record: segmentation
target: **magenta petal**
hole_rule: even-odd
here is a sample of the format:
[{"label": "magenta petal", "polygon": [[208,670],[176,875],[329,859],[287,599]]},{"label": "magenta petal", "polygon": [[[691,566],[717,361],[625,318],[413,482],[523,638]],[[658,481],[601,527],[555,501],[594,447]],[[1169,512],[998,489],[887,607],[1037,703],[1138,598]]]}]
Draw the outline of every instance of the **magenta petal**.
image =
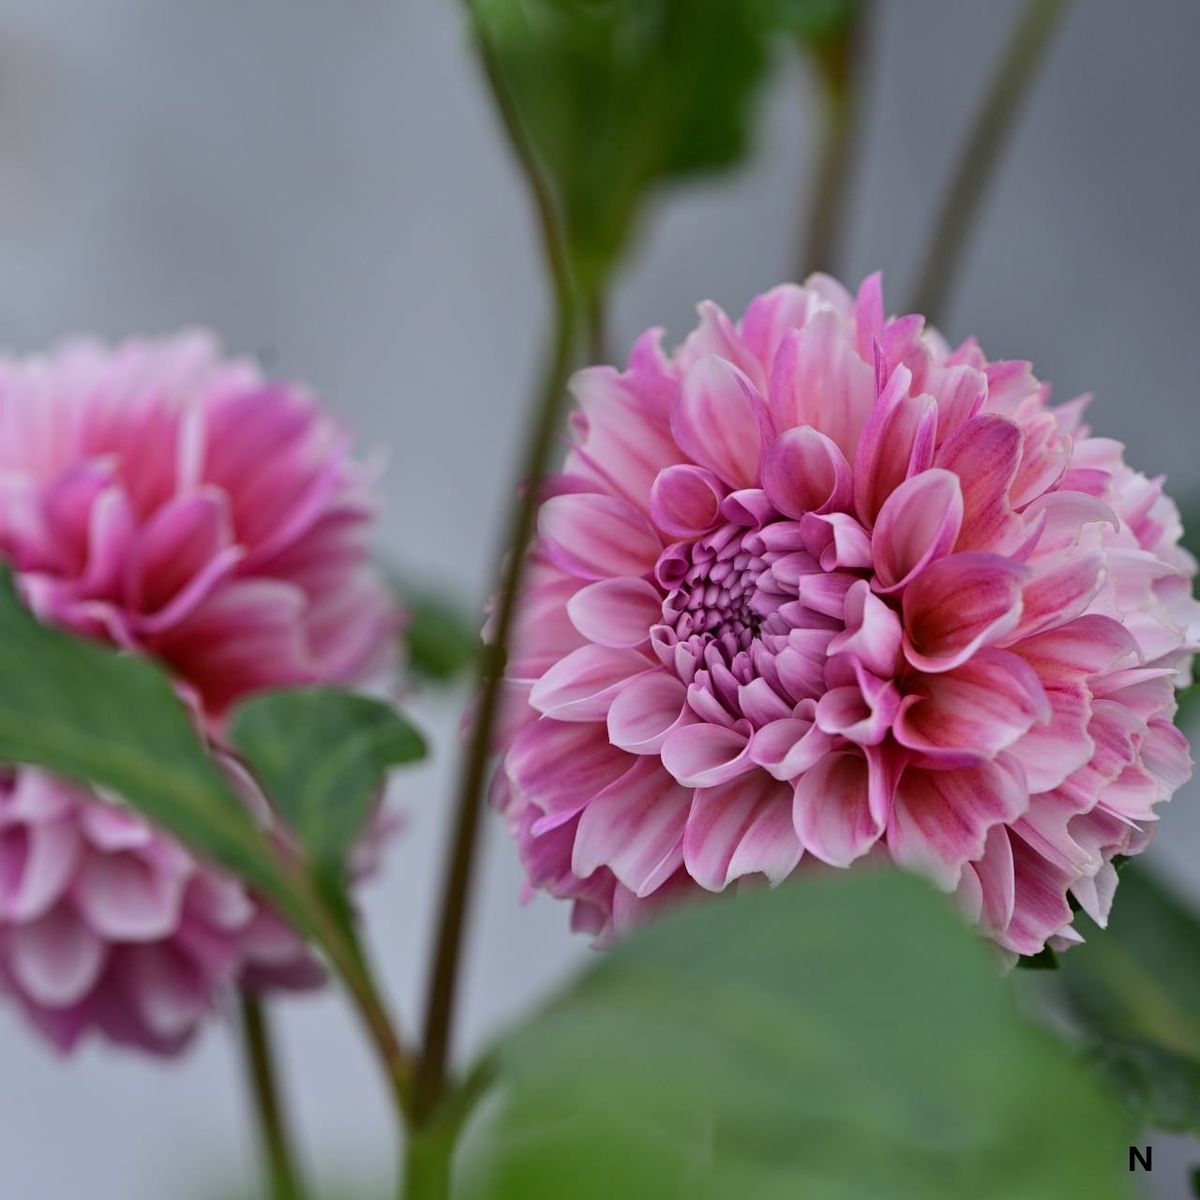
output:
[{"label": "magenta petal", "polygon": [[803,329],[790,331],[781,341],[771,372],[769,395],[770,414],[777,433],[799,426],[811,426],[832,439],[847,459],[852,459],[857,441],[875,398],[873,370],[845,340],[841,318],[836,312],[825,310],[816,313]]},{"label": "magenta petal", "polygon": [[644,578],[620,577],[595,582],[575,593],[567,603],[567,611],[576,629],[593,643],[610,648],[628,649],[640,646],[648,641],[650,628],[662,620],[662,597],[658,590]]},{"label": "magenta petal", "polygon": [[718,521],[721,503],[728,490],[711,471],[689,464],[677,464],[664,469],[655,479],[650,492],[650,514],[655,524],[672,537],[697,538],[714,528]]},{"label": "magenta petal", "polygon": [[771,443],[764,458],[762,470],[763,486],[774,507],[785,515],[798,518],[809,512],[823,513],[844,508],[850,499],[850,469],[842,452],[831,439],[809,426],[788,429]]},{"label": "magenta petal", "polygon": [[980,646],[1000,640],[1017,626],[1022,613],[1022,586],[1028,572],[1007,558],[985,552],[974,551],[952,555],[929,564],[909,585],[904,593],[904,652],[909,662],[922,671],[935,672],[949,670],[967,660]]},{"label": "magenta petal", "polygon": [[893,676],[902,641],[902,626],[896,614],[888,605],[872,592],[867,580],[858,579],[846,593],[843,613],[845,628],[830,640],[828,648],[829,655],[844,654],[856,659],[871,672],[883,678]]},{"label": "magenta petal", "polygon": [[881,836],[884,826],[879,816],[881,805],[886,805],[887,797],[876,797],[873,804],[871,792],[882,784],[874,778],[866,756],[860,752],[835,752],[827,755],[798,779],[795,785],[793,815],[796,831],[805,850],[831,865],[844,868],[865,854]]},{"label": "magenta petal", "polygon": [[790,822],[790,789],[758,771],[749,776],[697,791],[684,834],[684,862],[689,874],[703,889],[720,892],[735,877],[760,872],[774,883],[789,874],[801,857],[802,849]]},{"label": "magenta petal", "polygon": [[49,822],[18,824],[0,829],[0,919],[22,922],[37,919],[58,901],[73,878],[79,862],[81,842],[73,820],[69,818]]},{"label": "magenta petal", "polygon": [[530,704],[544,715],[562,721],[592,721],[603,720],[616,696],[628,680],[653,668],[654,664],[637,651],[612,649],[596,645],[587,645],[572,652],[558,662],[532,686],[529,697]]},{"label": "magenta petal", "polygon": [[1034,725],[1010,748],[1009,754],[1023,767],[1030,793],[1047,791],[1059,786],[1073,773],[1089,761],[1094,751],[1094,744],[1087,732],[1091,711],[1086,687],[1082,684],[1046,686],[1046,694],[1050,704],[1051,716],[1048,722]]},{"label": "magenta petal", "polygon": [[585,579],[601,579],[616,576],[642,576],[652,570],[662,548],[657,535],[644,516],[625,502],[610,496],[591,493],[576,493],[551,497],[542,505],[538,520],[538,531],[549,552],[564,569]]},{"label": "magenta petal", "polygon": [[752,729],[748,722],[740,721],[732,728],[703,723],[688,725],[677,729],[668,735],[661,749],[662,763],[680,783],[689,787],[706,788],[725,783],[756,768],[749,754]]},{"label": "magenta petal", "polygon": [[963,516],[963,499],[958,477],[949,472],[934,468],[908,479],[891,494],[879,512],[871,541],[876,570],[877,590],[887,593],[901,589],[927,565],[949,552],[958,536]]},{"label": "magenta petal", "polygon": [[731,363],[715,355],[708,355],[695,363],[685,375],[680,396],[671,414],[671,429],[678,443],[693,461],[710,470],[733,488],[749,487],[756,483],[761,450],[760,403],[750,381]]},{"label": "magenta petal", "polygon": [[621,883],[639,896],[647,895],[668,878],[683,861],[683,831],[692,804],[693,790],[678,785],[657,761],[646,758],[637,760],[627,773],[595,797],[584,810],[576,832],[572,860],[572,872],[584,879],[601,866],[607,866]]},{"label": "magenta petal", "polygon": [[962,425],[940,448],[935,461],[938,466],[952,471],[959,477],[963,496],[963,523],[956,546],[957,550],[986,549],[998,545],[1018,522],[1011,505],[1010,492],[1019,465],[1022,447],[1022,431],[1015,421],[989,412],[976,417]]},{"label": "magenta petal", "polygon": [[1051,707],[1037,674],[1019,656],[1003,651],[984,649],[950,672],[918,677],[908,685],[915,691],[904,699],[893,728],[897,741],[941,765],[962,765],[992,757],[1018,740],[1037,721],[1049,722]]},{"label": "magenta petal", "polygon": [[[799,716],[778,720],[763,727],[755,733],[751,748],[751,758],[774,777],[782,781],[794,779],[813,766],[827,754],[834,740],[815,725],[810,716],[806,717]],[[811,715],[814,707],[809,700],[807,709]]]},{"label": "magenta petal", "polygon": [[888,827],[888,848],[897,864],[928,875],[947,892],[957,886],[963,865],[983,855],[988,832],[994,825],[1014,822],[1028,805],[1028,795],[1019,774],[990,761],[974,767],[952,770],[927,770],[911,766],[903,772],[896,789],[892,817]]},{"label": "magenta petal", "polygon": [[15,926],[7,932],[7,963],[17,983],[34,1003],[56,1009],[65,1008],[82,1000],[100,977],[107,955],[107,945],[66,905],[60,905],[35,921]]},{"label": "magenta petal", "polygon": [[545,813],[573,813],[624,773],[631,764],[627,755],[609,743],[604,727],[596,724],[566,723],[542,718],[522,730],[516,737],[504,761],[505,771],[516,789]]},{"label": "magenta petal", "polygon": [[114,941],[139,942],[156,940],[168,936],[179,923],[186,880],[183,876],[159,870],[134,852],[93,854],[87,860],[77,879],[74,894],[80,915],[97,934]]},{"label": "magenta petal", "polygon": [[633,754],[657,755],[668,735],[678,728],[696,719],[687,704],[687,687],[677,677],[664,671],[651,671],[633,680],[623,689],[610,706],[607,717],[608,734],[612,743]]}]

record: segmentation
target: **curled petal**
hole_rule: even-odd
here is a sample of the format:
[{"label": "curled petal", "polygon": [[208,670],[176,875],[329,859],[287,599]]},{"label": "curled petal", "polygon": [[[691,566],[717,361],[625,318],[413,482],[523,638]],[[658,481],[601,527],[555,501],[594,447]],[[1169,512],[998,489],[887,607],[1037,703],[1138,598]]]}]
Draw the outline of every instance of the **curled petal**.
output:
[{"label": "curled petal", "polygon": [[631,753],[657,755],[669,733],[695,719],[687,702],[687,686],[674,675],[664,671],[652,671],[632,680],[614,700],[608,711],[607,724],[609,737],[613,744]]},{"label": "curled petal", "polygon": [[1022,614],[1022,586],[1028,572],[1007,558],[985,552],[966,552],[938,560],[924,569],[910,584],[903,595],[904,653],[910,663],[922,671],[947,671],[966,661],[980,646],[999,640],[1016,627]]},{"label": "curled petal", "polygon": [[666,738],[661,751],[663,764],[678,781],[688,787],[709,788],[727,782],[755,769],[749,752],[752,729],[748,722],[742,721],[730,728],[705,723],[691,724],[675,730]]},{"label": "curled petal", "polygon": [[711,471],[691,464],[678,464],[666,468],[657,475],[650,491],[650,515],[655,524],[673,538],[698,538],[715,527],[720,516],[720,506],[727,489]]},{"label": "curled petal", "polygon": [[890,800],[882,771],[873,767],[864,752],[831,752],[799,778],[795,784],[793,814],[796,831],[806,851],[833,866],[846,867],[862,856],[879,840],[885,825]]},{"label": "curled petal", "polygon": [[949,553],[959,534],[963,517],[963,498],[958,478],[951,472],[935,468],[908,479],[889,496],[878,515],[871,541],[877,580],[876,589],[887,594],[901,589],[930,563]]},{"label": "curled petal", "polygon": [[529,703],[543,715],[562,721],[594,721],[604,719],[614,699],[628,680],[653,668],[650,660],[634,650],[618,650],[596,645],[587,645],[572,652],[558,662],[532,686]]},{"label": "curled petal", "polygon": [[808,425],[786,430],[769,445],[763,463],[763,486],[774,508],[786,515],[797,519],[809,512],[824,513],[845,508],[850,496],[850,469],[842,452],[830,438]]},{"label": "curled petal", "polygon": [[671,430],[677,442],[694,462],[708,469],[733,488],[750,487],[756,482],[762,445],[760,429],[760,402],[749,379],[730,362],[715,355],[708,355],[695,363],[686,374],[679,399],[671,413]]}]

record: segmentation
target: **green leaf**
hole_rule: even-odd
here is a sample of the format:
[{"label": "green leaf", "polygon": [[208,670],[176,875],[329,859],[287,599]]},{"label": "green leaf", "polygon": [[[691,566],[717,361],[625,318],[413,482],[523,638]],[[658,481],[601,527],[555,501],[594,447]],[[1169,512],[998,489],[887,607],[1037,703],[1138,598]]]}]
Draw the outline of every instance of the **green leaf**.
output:
[{"label": "green leaf", "polygon": [[1122,1093],[1133,1100],[1133,1110],[1138,1119],[1164,1128],[1200,1130],[1200,1110],[1195,1089],[1200,1076],[1200,920],[1142,866],[1128,863],[1123,870],[1108,928],[1101,931],[1080,915],[1076,922],[1087,924],[1084,944],[1061,956],[1062,969],[1056,978],[1065,990],[1072,1013],[1109,1077],[1120,1080]]},{"label": "green leaf", "polygon": [[553,1004],[500,1044],[493,1058],[498,1082],[465,1132],[456,1200],[641,1200],[858,1200],[912,1200],[1108,1198],[1122,1196],[1128,1130],[1117,1106],[1062,1045],[1018,1016],[1010,988],[984,947],[922,883],[897,873],[866,873],[816,879],[676,910],[619,945]]},{"label": "green leaf", "polygon": [[230,736],[306,853],[312,868],[324,882],[340,886],[346,858],[360,833],[382,779],[390,767],[417,760],[426,753],[423,738],[390,704],[330,687],[307,687],[258,695],[237,706],[230,721]]},{"label": "green leaf", "polygon": [[756,5],[745,0],[470,0],[477,26],[488,42],[523,127],[552,186],[570,257],[584,295],[592,295],[606,281],[649,194],[660,184],[731,166],[745,153],[751,104],[766,61],[768,34]]},{"label": "green leaf", "polygon": [[452,598],[442,593],[397,582],[396,589],[407,611],[408,618],[403,637],[407,653],[407,666],[409,674],[423,680],[439,684],[451,683],[469,670],[478,656],[481,642],[479,622],[470,620]]},{"label": "green leaf", "polygon": [[204,747],[191,718],[161,670],[147,660],[126,655],[42,625],[20,604],[8,569],[0,570],[0,755],[0,760],[39,765],[65,776],[114,791],[136,809],[198,851],[279,900],[287,895],[273,857],[256,825]]},{"label": "green leaf", "polygon": [[759,0],[766,20],[807,42],[824,42],[837,38],[849,25],[863,5],[861,0]]},{"label": "green leaf", "polygon": [[1193,1059],[1173,1053],[1153,1043],[1131,1040],[1111,1039],[1092,1046],[1090,1056],[1095,1065],[1123,1098],[1132,1115],[1140,1124],[1172,1131],[1194,1131],[1200,1129],[1200,1064]]}]

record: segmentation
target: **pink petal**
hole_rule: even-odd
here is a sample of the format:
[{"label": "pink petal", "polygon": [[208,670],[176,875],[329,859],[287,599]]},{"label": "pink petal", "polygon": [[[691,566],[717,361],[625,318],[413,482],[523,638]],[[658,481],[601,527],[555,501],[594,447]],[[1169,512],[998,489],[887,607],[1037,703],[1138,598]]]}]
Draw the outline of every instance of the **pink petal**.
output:
[{"label": "pink petal", "polygon": [[143,942],[167,937],[178,926],[183,902],[185,879],[181,875],[158,871],[133,851],[110,854],[91,854],[84,865],[75,884],[75,898],[81,916],[96,933],[109,940]]},{"label": "pink petal", "polygon": [[736,875],[760,871],[774,881],[788,874],[802,854],[796,835],[776,810],[781,808],[785,817],[790,813],[790,789],[758,771],[752,775],[718,786],[697,791],[684,834],[684,860],[688,873],[700,886],[710,891],[721,891]]},{"label": "pink petal", "polygon": [[629,756],[610,744],[603,725],[567,723],[542,718],[521,730],[504,760],[504,769],[517,790],[545,813],[574,813],[626,771],[631,764]]},{"label": "pink petal", "polygon": [[683,833],[692,802],[693,790],[679,786],[656,760],[645,758],[637,760],[628,772],[593,799],[583,811],[576,833],[572,859],[572,872],[585,879],[602,866],[608,867],[622,884],[639,896],[647,895],[668,878],[683,861]]},{"label": "pink petal", "polygon": [[798,779],[795,785],[793,815],[796,831],[805,849],[821,860],[837,867],[846,867],[866,853],[882,834],[889,799],[878,772],[873,771],[863,752],[834,752],[827,755]]},{"label": "pink petal", "polygon": [[1001,639],[1016,627],[1022,612],[1022,587],[1027,571],[1007,558],[981,551],[971,551],[939,559],[923,569],[907,587],[903,602],[905,655],[910,663],[921,670],[932,672],[949,670],[967,660],[981,646]]},{"label": "pink petal", "polygon": [[[755,733],[751,747],[751,758],[775,778],[783,781],[792,780],[812,767],[826,755],[834,741],[815,725],[811,717],[797,716],[776,721],[764,726]],[[808,704],[810,715],[815,709],[810,700]]]},{"label": "pink petal", "polygon": [[562,721],[596,721],[605,719],[613,700],[628,680],[653,668],[652,662],[637,651],[613,649],[596,645],[587,645],[572,652],[553,666],[533,685],[529,697],[530,704],[544,715]]},{"label": "pink petal", "polygon": [[598,581],[576,592],[567,603],[567,611],[576,629],[593,643],[610,648],[628,649],[640,646],[648,641],[650,628],[662,620],[662,596],[654,586],[643,578],[624,577]]},{"label": "pink petal", "polygon": [[990,761],[975,767],[951,770],[928,770],[911,766],[904,771],[897,785],[887,839],[892,858],[901,866],[928,875],[947,892],[957,886],[963,865],[983,855],[988,832],[994,825],[1012,823],[1028,805],[1028,797],[1019,775]]},{"label": "pink petal", "polygon": [[856,658],[868,670],[881,677],[889,677],[895,672],[896,662],[902,644],[902,626],[895,612],[882,600],[872,593],[866,580],[858,579],[846,593],[844,608],[845,629],[830,640],[828,648],[829,655],[844,654]]},{"label": "pink petal", "polygon": [[1045,690],[1052,711],[1049,723],[1034,725],[1010,748],[1009,753],[1023,768],[1030,792],[1044,792],[1060,786],[1073,773],[1089,761],[1094,751],[1094,744],[1087,733],[1091,712],[1087,690],[1083,685],[1048,685]]},{"label": "pink petal", "polygon": [[880,510],[871,541],[877,581],[875,589],[886,593],[899,590],[929,564],[949,552],[958,536],[963,516],[963,500],[958,477],[945,470],[934,468],[908,479],[889,496]]},{"label": "pink petal", "polygon": [[1019,465],[1022,446],[1022,434],[1019,426],[1007,418],[990,413],[975,417],[960,427],[939,449],[936,460],[938,466],[952,471],[959,477],[963,500],[963,521],[956,547],[958,551],[990,548],[1001,543],[1019,523],[1008,496]]},{"label": "pink petal", "polygon": [[761,451],[760,414],[761,404],[750,381],[732,363],[714,355],[709,355],[694,364],[686,374],[679,399],[671,414],[671,428],[676,441],[693,461],[709,469],[733,488],[750,487],[756,482]]},{"label": "pink petal", "polygon": [[678,728],[668,735],[662,747],[661,754],[663,764],[680,783],[688,787],[709,788],[727,782],[756,769],[749,753],[752,728],[748,722],[740,721],[732,728],[704,723],[694,724]]},{"label": "pink petal", "polygon": [[909,396],[912,375],[906,366],[898,366],[877,399],[858,446],[854,466],[854,506],[859,518],[869,526],[873,523],[884,502],[906,478],[923,472],[932,465],[937,413],[934,399],[927,395]]},{"label": "pink petal", "polygon": [[0,829],[0,915],[14,922],[26,922],[40,917],[61,897],[74,875],[79,861],[81,843],[74,821],[68,819],[49,822],[15,825]]},{"label": "pink petal", "polygon": [[7,933],[8,967],[17,983],[34,1003],[52,1008],[65,1008],[81,1001],[98,980],[105,963],[107,952],[106,944],[82,922],[67,905],[60,905],[36,921],[12,927]]},{"label": "pink petal", "polygon": [[698,538],[715,527],[719,519],[721,502],[728,490],[711,471],[691,464],[680,464],[666,468],[657,475],[650,490],[650,514],[655,524],[670,536],[691,539]]},{"label": "pink petal", "polygon": [[552,497],[543,503],[538,516],[538,532],[552,558],[564,569],[582,578],[597,580],[615,576],[640,576],[650,572],[661,550],[659,538],[644,516],[625,502],[614,497],[591,493],[575,493]]},{"label": "pink petal", "polygon": [[831,310],[818,311],[803,328],[789,332],[782,340],[774,362],[770,380],[769,403],[775,430],[780,433],[793,427],[809,425],[830,437],[848,460],[852,459],[860,433],[875,398],[873,370],[847,342],[840,317]]},{"label": "pink petal", "polygon": [[635,679],[616,697],[608,711],[607,720],[608,735],[612,743],[631,753],[657,755],[668,735],[681,726],[695,719],[687,703],[687,686],[675,676],[665,671],[652,671]]},{"label": "pink petal", "polygon": [[1052,710],[1036,673],[1020,658],[1008,652],[982,648],[973,658],[948,672],[917,677],[908,684],[915,692],[905,697],[894,725],[896,740],[941,765],[968,765],[982,758],[991,758],[1011,745],[1037,721],[1048,721]]},{"label": "pink petal", "polygon": [[762,468],[763,487],[774,507],[785,515],[798,518],[809,512],[824,513],[844,508],[849,501],[851,488],[850,468],[842,452],[831,439],[809,426],[788,429],[774,440],[767,449]]}]

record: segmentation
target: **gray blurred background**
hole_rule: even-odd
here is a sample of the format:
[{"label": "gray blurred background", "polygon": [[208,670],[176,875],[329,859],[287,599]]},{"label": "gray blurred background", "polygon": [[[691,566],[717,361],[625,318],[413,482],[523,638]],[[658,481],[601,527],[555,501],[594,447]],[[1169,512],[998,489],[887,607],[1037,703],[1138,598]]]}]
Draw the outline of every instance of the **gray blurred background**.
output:
[{"label": "gray blurred background", "polygon": [[[482,594],[547,307],[529,213],[462,35],[456,0],[91,0],[7,0],[0,11],[0,342],[24,351],[80,330],[111,336],[207,324],[278,371],[310,381],[357,431],[361,445],[389,448],[380,546],[418,572],[476,599]],[[991,356],[1031,357],[1061,398],[1094,390],[1093,423],[1126,442],[1134,464],[1170,474],[1179,495],[1199,486],[1196,356],[1200,331],[1196,66],[1200,5],[1188,0],[1086,0],[1071,11],[1004,162],[945,326],[953,339],[977,331]],[[183,1064],[167,1066],[93,1045],[60,1062],[4,1007],[0,1012],[0,1192],[6,1200],[191,1200],[249,1179],[253,1148],[236,1059],[218,1022]],[[884,267],[891,309],[903,305],[948,166],[1017,9],[1012,0],[897,0],[879,4],[870,50],[870,87],[845,276]],[[655,208],[615,297],[611,342],[624,347],[648,323],[685,333],[695,301],[710,296],[734,312],[763,288],[793,273],[811,143],[812,81],[793,63],[782,63],[766,96],[752,160],[740,174],[670,197]],[[326,1179],[387,1180],[393,1151],[382,1092],[350,1016],[330,996],[293,1002],[281,1019],[299,1131]],[[408,825],[365,899],[374,945],[406,1027],[414,1027],[460,697],[421,700],[417,713],[438,743],[432,764],[402,777],[393,798]],[[566,931],[566,910],[545,900],[520,908],[515,853],[491,824],[467,969],[464,1042],[473,1045],[556,983],[589,951]],[[1167,811],[1154,857],[1199,899],[1200,814],[1194,787]],[[1200,1150],[1158,1137],[1154,1176],[1161,1197],[1182,1196],[1181,1170]]]}]

